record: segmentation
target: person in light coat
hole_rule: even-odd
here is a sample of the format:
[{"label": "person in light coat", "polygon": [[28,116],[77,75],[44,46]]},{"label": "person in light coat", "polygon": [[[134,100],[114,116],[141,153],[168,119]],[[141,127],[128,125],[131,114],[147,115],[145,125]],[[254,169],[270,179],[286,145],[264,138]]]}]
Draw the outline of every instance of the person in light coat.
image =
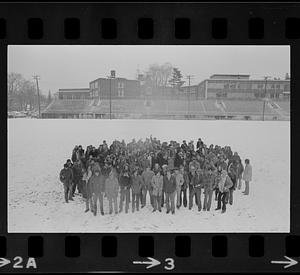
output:
[{"label": "person in light coat", "polygon": [[87,170],[85,169],[83,169],[83,175],[82,179],[83,183],[83,187],[86,199],[85,198],[86,207],[85,212],[87,212],[91,209],[92,212],[94,212],[93,208],[92,197],[93,192],[92,187],[90,181],[91,175],[92,177],[92,172],[90,166],[89,166]]},{"label": "person in light coat", "polygon": [[151,182],[153,175],[154,177],[154,172],[150,170],[150,167],[147,167],[145,171],[141,175],[143,183],[142,194],[142,209],[146,204],[147,191],[148,193],[149,191],[150,201],[152,206],[153,206],[153,202],[152,189]]},{"label": "person in light coat", "polygon": [[247,159],[245,161],[245,167],[243,175],[243,179],[245,182],[245,188],[244,195],[249,195],[249,184],[251,180],[252,182],[252,167],[250,163],[250,161],[251,160]]},{"label": "person in light coat", "polygon": [[222,203],[222,213],[225,213],[226,211],[226,204],[225,200],[230,188],[234,185],[233,184],[229,176],[228,175],[226,170],[222,170],[220,179],[218,183],[218,187],[219,191],[218,196],[218,201],[217,208],[214,210],[217,210],[221,209],[221,201]]},{"label": "person in light coat", "polygon": [[153,204],[154,202],[153,208],[154,208],[152,212],[154,212],[158,209],[160,213],[161,211],[161,202],[163,186],[163,176],[162,176],[160,171],[156,171],[158,172],[153,176],[151,182],[152,188]]}]

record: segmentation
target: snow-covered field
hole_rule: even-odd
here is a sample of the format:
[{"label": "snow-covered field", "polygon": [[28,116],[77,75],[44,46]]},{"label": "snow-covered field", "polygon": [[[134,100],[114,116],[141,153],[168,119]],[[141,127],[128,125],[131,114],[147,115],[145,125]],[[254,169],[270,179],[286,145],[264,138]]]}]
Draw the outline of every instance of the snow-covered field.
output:
[{"label": "snow-covered field", "polygon": [[[289,232],[290,227],[290,122],[228,121],[204,121],[124,120],[48,120],[26,119],[8,119],[8,232],[15,232]],[[165,211],[152,213],[149,205],[138,212],[126,214],[108,215],[107,201],[105,199],[105,211],[107,215],[94,217],[91,212],[84,213],[85,205],[81,198],[77,196],[74,202],[64,203],[62,185],[59,181],[58,174],[67,158],[71,158],[71,152],[75,144],[80,144],[85,147],[90,144],[97,146],[105,139],[110,142],[114,139],[123,139],[127,141],[146,137],[151,135],[167,142],[172,139],[178,141],[202,138],[206,144],[230,145],[234,151],[238,152],[243,159],[249,158],[253,167],[253,181],[250,186],[250,196],[243,196],[240,189],[234,192],[234,206],[228,206],[226,214],[222,214],[218,211],[198,212],[195,206],[193,210],[182,208],[173,215],[166,215]],[[211,209],[215,208],[215,200]]]}]

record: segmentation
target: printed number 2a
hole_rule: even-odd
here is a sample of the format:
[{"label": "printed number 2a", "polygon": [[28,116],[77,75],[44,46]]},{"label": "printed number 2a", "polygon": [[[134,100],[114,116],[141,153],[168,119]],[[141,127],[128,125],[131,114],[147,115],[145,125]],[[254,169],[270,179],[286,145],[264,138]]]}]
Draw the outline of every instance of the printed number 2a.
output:
[{"label": "printed number 2a", "polygon": [[[18,268],[23,268],[25,267],[21,264],[23,263],[23,258],[19,256],[17,256],[13,259],[15,262],[13,266],[13,268],[20,269]],[[27,269],[31,267],[31,268],[35,268],[36,269],[37,267],[36,262],[34,258],[28,258],[28,260],[26,266]]]},{"label": "printed number 2a", "polygon": [[167,258],[166,257],[165,262],[168,264],[163,267],[167,270],[173,270],[175,268],[174,259],[172,258]]}]

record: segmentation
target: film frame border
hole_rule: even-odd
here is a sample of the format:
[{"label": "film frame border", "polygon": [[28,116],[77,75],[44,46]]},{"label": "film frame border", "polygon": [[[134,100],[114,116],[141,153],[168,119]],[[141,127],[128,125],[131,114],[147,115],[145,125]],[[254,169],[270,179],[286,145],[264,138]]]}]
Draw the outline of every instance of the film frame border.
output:
[{"label": "film frame border", "polygon": [[[296,91],[299,86],[297,79],[300,73],[299,64],[296,60],[300,60],[299,42],[300,34],[300,5],[293,3],[246,3],[239,5],[235,3],[129,3],[103,3],[67,3],[60,4],[42,3],[0,3],[0,51],[2,63],[0,70],[1,80],[7,80],[7,45],[19,44],[52,45],[62,44],[67,45],[116,45],[120,44],[151,45],[277,45],[290,45],[291,57],[292,90]],[[7,233],[7,184],[1,184],[0,212],[4,219],[0,219],[0,257],[12,257],[18,254],[25,259],[31,256],[38,258],[38,271],[46,272],[67,271],[98,271],[111,270],[118,263],[121,271],[145,271],[145,266],[138,267],[131,264],[132,260],[153,257],[161,261],[171,257],[175,259],[176,265],[173,271],[230,272],[245,271],[249,272],[262,271],[282,271],[282,267],[269,264],[270,260],[279,260],[285,256],[299,257],[300,224],[296,214],[300,211],[299,192],[294,172],[295,168],[297,145],[296,140],[298,136],[296,123],[297,113],[297,93],[293,93],[291,101],[291,147],[291,183],[290,234],[280,233],[223,233],[177,234],[173,233],[135,234],[128,233],[70,234],[53,234]],[[105,245],[110,244],[111,237],[115,239],[116,250],[111,252],[115,257],[102,256],[103,239]],[[7,163],[7,137],[3,137],[2,146],[2,163]],[[2,101],[1,116],[6,119],[7,102]],[[7,169],[2,165],[2,183],[7,182]],[[72,237],[71,254],[62,253]],[[169,271],[161,266],[148,271]],[[0,81],[1,90],[6,90],[6,81]],[[13,271],[29,272],[33,269],[21,268]],[[177,253],[176,248],[184,246],[184,253]],[[0,270],[5,272],[13,270],[8,267]],[[6,121],[2,119],[3,125],[7,133]],[[147,247],[146,252],[140,247]],[[126,255],[129,250],[132,254]]]}]

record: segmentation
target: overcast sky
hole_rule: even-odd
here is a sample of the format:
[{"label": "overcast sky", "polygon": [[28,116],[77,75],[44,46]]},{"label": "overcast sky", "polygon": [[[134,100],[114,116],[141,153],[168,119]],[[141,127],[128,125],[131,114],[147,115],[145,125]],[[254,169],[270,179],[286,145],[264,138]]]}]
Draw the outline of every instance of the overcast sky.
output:
[{"label": "overcast sky", "polygon": [[284,78],[286,73],[290,73],[290,46],[113,46],[102,45],[88,46],[25,46],[19,45],[8,47],[8,72],[20,73],[26,78],[30,79],[35,74],[40,75],[40,88],[45,95],[50,89],[52,93],[57,92],[59,88],[89,88],[89,82],[97,78],[109,76],[111,69],[116,70],[116,76],[135,80],[138,68],[141,74],[151,64],[162,64],[168,62],[179,68],[185,77],[188,73],[195,76],[190,84],[196,84],[215,73],[238,74],[250,74],[252,79],[262,79],[264,75]]}]

